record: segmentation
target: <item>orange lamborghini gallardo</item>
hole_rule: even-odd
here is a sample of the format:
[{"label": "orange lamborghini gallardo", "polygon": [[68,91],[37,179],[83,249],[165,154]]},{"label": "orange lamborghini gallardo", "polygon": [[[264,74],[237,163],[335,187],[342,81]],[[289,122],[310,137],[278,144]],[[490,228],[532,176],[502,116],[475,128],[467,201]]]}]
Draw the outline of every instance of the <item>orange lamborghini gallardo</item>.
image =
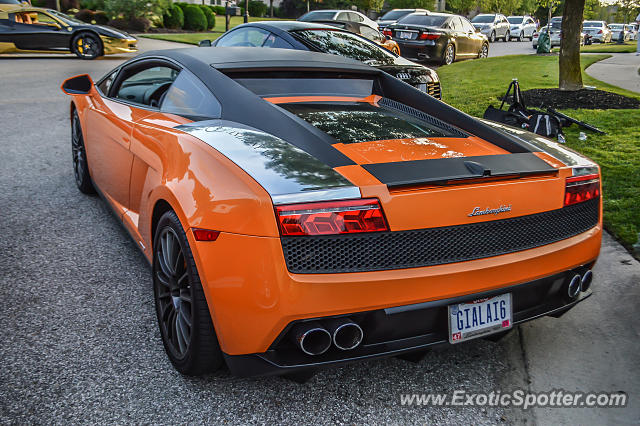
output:
[{"label": "orange lamborghini gallardo", "polygon": [[294,50],[246,48],[190,48],[146,53],[124,63],[95,83],[85,74],[66,80],[61,88],[72,98],[69,111],[75,180],[82,193],[98,192],[116,213],[151,264],[157,318],[165,350],[178,371],[192,375],[210,372],[225,362],[235,375],[302,374],[320,367],[419,351],[435,344],[453,344],[484,336],[499,337],[518,324],[545,315],[558,317],[591,294],[592,268],[600,251],[602,227],[600,168],[588,159],[552,141],[524,131],[473,118],[379,70],[343,57]]}]

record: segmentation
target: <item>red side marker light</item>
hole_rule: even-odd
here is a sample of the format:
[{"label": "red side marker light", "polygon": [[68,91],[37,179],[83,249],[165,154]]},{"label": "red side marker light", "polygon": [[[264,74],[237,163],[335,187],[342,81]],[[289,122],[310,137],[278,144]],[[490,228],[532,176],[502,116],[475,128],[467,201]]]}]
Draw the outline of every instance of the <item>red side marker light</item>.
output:
[{"label": "red side marker light", "polygon": [[600,196],[600,176],[597,174],[591,174],[589,175],[570,177],[566,179],[566,183],[564,205],[567,206],[590,200]]},{"label": "red side marker light", "polygon": [[388,36],[392,37],[391,36],[393,35],[392,30],[388,29],[384,29],[383,31],[383,35]]},{"label": "red side marker light", "polygon": [[280,231],[282,236],[328,235],[352,233],[387,231],[388,227],[381,208],[377,199],[362,199],[360,200],[352,200],[308,203],[276,206],[276,214]]},{"label": "red side marker light", "polygon": [[192,228],[192,230],[194,237],[196,241],[216,241],[220,233],[219,231],[208,230],[206,229]]}]

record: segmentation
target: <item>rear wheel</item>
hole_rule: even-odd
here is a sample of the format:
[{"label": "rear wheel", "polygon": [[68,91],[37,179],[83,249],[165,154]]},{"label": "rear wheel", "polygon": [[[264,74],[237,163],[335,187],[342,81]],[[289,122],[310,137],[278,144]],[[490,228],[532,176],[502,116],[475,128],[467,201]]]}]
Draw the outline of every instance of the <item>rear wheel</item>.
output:
[{"label": "rear wheel", "polygon": [[495,31],[492,31],[489,38],[489,41],[492,43],[496,41],[496,36]]},{"label": "rear wheel", "polygon": [[448,65],[452,64],[455,60],[455,48],[453,44],[450,44],[446,46],[443,56],[442,61],[443,65]]},{"label": "rear wheel", "polygon": [[72,41],[72,50],[80,59],[91,60],[96,58],[102,54],[102,45],[100,39],[96,36],[90,33],[81,33],[74,37]]},{"label": "rear wheel", "polygon": [[505,42],[511,41],[510,40],[510,33],[511,32],[507,31],[503,40]]},{"label": "rear wheel", "polygon": [[75,180],[78,188],[82,193],[89,194],[95,193],[95,189],[92,183],[88,167],[85,146],[80,121],[76,110],[74,110],[72,118],[71,127],[72,154],[74,174]]},{"label": "rear wheel", "polygon": [[525,39],[524,31],[523,29],[520,33],[519,38],[518,36],[518,41],[522,42],[526,40]]},{"label": "rear wheel", "polygon": [[162,339],[167,355],[176,369],[184,375],[199,375],[213,372],[222,365],[222,356],[198,273],[185,232],[175,212],[169,210],[159,220],[154,240],[153,271],[154,294],[157,317]]},{"label": "rear wheel", "polygon": [[478,58],[487,58],[488,56],[489,47],[487,43],[483,43],[482,47],[478,55]]}]

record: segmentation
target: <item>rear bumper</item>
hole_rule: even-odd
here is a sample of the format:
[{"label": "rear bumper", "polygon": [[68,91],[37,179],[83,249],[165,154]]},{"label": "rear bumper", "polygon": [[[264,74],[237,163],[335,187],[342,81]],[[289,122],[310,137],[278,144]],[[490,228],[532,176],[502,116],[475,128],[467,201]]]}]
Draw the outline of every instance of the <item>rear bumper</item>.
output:
[{"label": "rear bumper", "polygon": [[437,61],[442,59],[445,45],[437,41],[435,45],[427,45],[423,42],[407,41],[403,41],[398,39],[394,39],[399,46],[403,56],[409,58],[424,60]]},{"label": "rear bumper", "polygon": [[338,366],[357,361],[392,356],[436,346],[449,344],[448,337],[447,308],[450,304],[461,303],[506,293],[512,293],[513,307],[513,324],[518,324],[544,316],[560,316],[593,294],[588,289],[573,300],[566,297],[566,286],[575,273],[583,273],[592,267],[594,261],[580,267],[551,276],[518,285],[495,290],[417,304],[394,307],[349,315],[350,319],[358,323],[364,331],[364,341],[358,348],[348,351],[342,351],[333,347],[324,354],[316,356],[306,355],[291,343],[288,334],[294,322],[284,329],[267,352],[245,355],[224,355],[231,373],[240,376],[257,376],[286,374],[332,366]]}]

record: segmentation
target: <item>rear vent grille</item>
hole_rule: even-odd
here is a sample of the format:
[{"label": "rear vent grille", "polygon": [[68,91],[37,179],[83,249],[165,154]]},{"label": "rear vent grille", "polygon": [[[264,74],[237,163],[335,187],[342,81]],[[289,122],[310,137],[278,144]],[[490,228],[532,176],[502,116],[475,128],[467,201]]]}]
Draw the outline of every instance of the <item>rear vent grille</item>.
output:
[{"label": "rear vent grille", "polygon": [[469,136],[457,128],[450,125],[432,116],[414,108],[393,100],[386,98],[382,98],[378,103],[378,104],[387,108],[394,109],[415,117],[428,123],[438,127],[450,133],[450,137],[458,137],[465,138]]},{"label": "rear vent grille", "polygon": [[599,198],[556,210],[513,218],[464,225],[417,230],[309,237],[286,237],[281,239],[287,267],[293,273],[330,273],[376,271],[419,267],[458,262],[500,255],[534,248],[572,237],[588,230],[597,225],[599,218]]},{"label": "rear vent grille", "polygon": [[433,97],[438,99],[442,99],[441,94],[441,86],[439,81],[437,82],[431,82],[427,83],[427,93]]}]

